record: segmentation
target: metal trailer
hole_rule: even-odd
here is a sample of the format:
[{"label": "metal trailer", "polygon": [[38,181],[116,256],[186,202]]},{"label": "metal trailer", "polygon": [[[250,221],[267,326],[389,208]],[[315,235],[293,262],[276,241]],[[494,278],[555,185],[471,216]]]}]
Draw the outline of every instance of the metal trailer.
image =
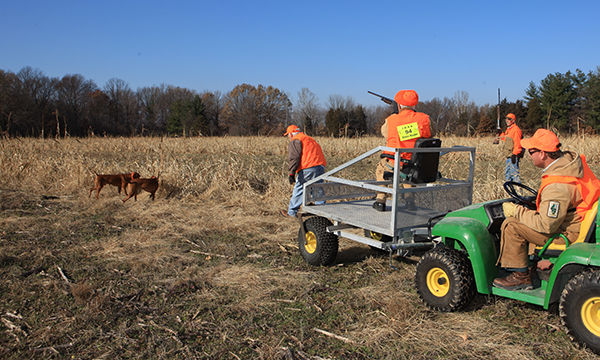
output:
[{"label": "metal trailer", "polygon": [[[437,147],[423,148],[394,148],[379,146],[343,164],[304,184],[303,205],[300,215],[300,228],[298,236],[300,251],[306,261],[314,265],[326,265],[333,262],[337,253],[338,237],[342,237],[399,255],[406,255],[411,249],[432,247],[431,224],[448,212],[470,205],[472,201],[475,153],[475,147],[456,146],[448,148]],[[436,171],[439,163],[435,162],[436,181],[427,183],[415,183],[407,181],[399,162],[401,152],[412,152],[415,159],[417,153],[439,153],[439,162],[449,153],[469,153],[468,169],[460,169],[467,175],[462,180],[444,177]],[[393,179],[384,181],[366,180],[350,180],[336,176],[339,172],[383,151],[394,152],[394,162]],[[391,194],[391,200],[387,200],[385,212],[376,211],[372,206],[376,192]],[[311,215],[322,218],[316,225],[308,226]],[[324,251],[329,252],[323,256],[317,253]],[[356,229],[363,230],[363,234],[357,233]],[[309,216],[305,222],[301,219]]]}]

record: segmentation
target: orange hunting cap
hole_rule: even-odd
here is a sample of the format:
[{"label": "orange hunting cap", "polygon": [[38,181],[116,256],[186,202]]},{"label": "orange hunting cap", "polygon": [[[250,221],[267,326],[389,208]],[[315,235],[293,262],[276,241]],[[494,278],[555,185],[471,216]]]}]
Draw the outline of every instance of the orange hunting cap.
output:
[{"label": "orange hunting cap", "polygon": [[521,142],[521,146],[528,149],[532,148],[541,150],[545,152],[554,152],[559,150],[560,144],[558,137],[552,131],[544,129],[538,129],[535,133],[532,138],[523,139]]},{"label": "orange hunting cap", "polygon": [[413,90],[401,90],[395,95],[394,99],[399,105],[408,106],[416,106],[418,103],[418,94]]},{"label": "orange hunting cap", "polygon": [[516,120],[516,116],[512,113],[510,113],[506,115],[505,118],[509,118],[513,120],[514,121]]},{"label": "orange hunting cap", "polygon": [[282,135],[284,136],[288,136],[286,135],[297,132],[300,132],[300,128],[298,126],[294,125],[289,125],[287,128],[286,132]]}]

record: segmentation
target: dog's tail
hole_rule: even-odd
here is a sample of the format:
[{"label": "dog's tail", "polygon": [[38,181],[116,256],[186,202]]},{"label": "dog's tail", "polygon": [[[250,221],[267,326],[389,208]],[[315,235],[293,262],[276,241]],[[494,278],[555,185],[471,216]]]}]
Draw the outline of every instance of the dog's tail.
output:
[{"label": "dog's tail", "polygon": [[86,167],[88,170],[89,171],[94,174],[97,175],[99,174],[94,170],[90,168],[87,166]]}]

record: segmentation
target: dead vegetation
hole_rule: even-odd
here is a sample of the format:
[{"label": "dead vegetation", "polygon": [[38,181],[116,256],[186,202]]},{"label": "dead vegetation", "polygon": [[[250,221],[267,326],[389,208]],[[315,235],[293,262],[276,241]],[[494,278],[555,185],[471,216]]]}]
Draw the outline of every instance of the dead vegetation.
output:
[{"label": "dead vegetation", "polygon": [[[389,260],[356,243],[342,240],[336,266],[316,268],[305,264],[296,250],[297,223],[277,216],[278,210],[286,206],[291,191],[286,178],[286,143],[284,138],[230,138],[146,139],[73,139],[59,140],[13,139],[0,141],[0,358],[163,358],[242,359],[590,359],[596,356],[571,344],[555,312],[507,299],[480,296],[462,313],[439,313],[428,310],[419,300],[413,285],[416,257],[393,259],[396,270],[389,268]],[[463,144],[478,146],[474,202],[502,197],[503,162],[489,138],[444,138],[444,146]],[[154,203],[145,194],[136,202],[122,203],[114,188],[105,189],[97,200],[86,197],[95,171],[118,173],[137,170],[143,177],[160,174],[160,186]],[[379,138],[319,139],[331,168],[383,142]],[[585,153],[593,170],[600,174],[600,138],[562,138],[564,146]],[[521,172],[530,186],[537,186],[538,171],[525,159]],[[373,176],[375,158],[371,167],[357,169],[356,177]]]}]

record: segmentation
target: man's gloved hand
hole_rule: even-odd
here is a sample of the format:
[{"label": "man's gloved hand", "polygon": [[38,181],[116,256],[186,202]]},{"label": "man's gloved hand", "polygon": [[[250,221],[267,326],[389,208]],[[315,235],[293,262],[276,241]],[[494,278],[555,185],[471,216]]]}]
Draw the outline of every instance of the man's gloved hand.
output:
[{"label": "man's gloved hand", "polygon": [[293,174],[289,174],[289,184],[291,185],[295,184],[295,175]]},{"label": "man's gloved hand", "polygon": [[511,154],[511,158],[510,156],[512,164],[516,164],[518,156],[519,155]]},{"label": "man's gloved hand", "polygon": [[517,205],[511,202],[504,202],[502,205],[503,211],[506,218],[511,217],[513,217],[516,213],[516,211]]}]

